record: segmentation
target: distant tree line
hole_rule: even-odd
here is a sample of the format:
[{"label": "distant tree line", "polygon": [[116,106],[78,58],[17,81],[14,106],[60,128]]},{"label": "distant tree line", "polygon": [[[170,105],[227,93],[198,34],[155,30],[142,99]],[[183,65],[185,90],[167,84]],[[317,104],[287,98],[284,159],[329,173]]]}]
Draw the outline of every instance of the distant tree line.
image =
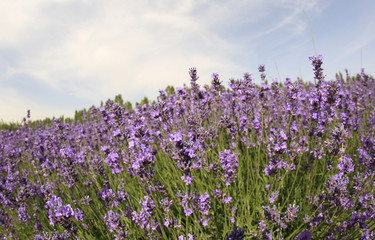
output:
[{"label": "distant tree line", "polygon": [[[0,130],[8,130],[15,131],[20,127],[26,124],[33,128],[39,127],[43,128],[45,125],[53,123],[55,118],[46,118],[42,120],[36,120],[30,121],[27,117],[21,122],[8,122],[0,121]],[[89,116],[89,112],[96,106],[92,106],[86,110],[86,108],[81,110],[76,110],[73,118],[66,117],[62,116],[56,118],[63,123],[74,123],[78,121],[83,122],[87,121]],[[109,99],[106,101],[112,101],[117,104],[121,105],[125,111],[134,112],[133,104],[129,101],[124,102],[122,95],[118,94],[113,99]],[[135,103],[135,107],[142,106],[145,104],[148,106],[150,105],[150,101],[146,96],[139,103],[137,102]],[[175,94],[175,88],[172,86],[166,86],[165,92],[167,96]],[[105,105],[102,100],[100,106]],[[152,104],[156,103],[154,99],[151,103]]]}]

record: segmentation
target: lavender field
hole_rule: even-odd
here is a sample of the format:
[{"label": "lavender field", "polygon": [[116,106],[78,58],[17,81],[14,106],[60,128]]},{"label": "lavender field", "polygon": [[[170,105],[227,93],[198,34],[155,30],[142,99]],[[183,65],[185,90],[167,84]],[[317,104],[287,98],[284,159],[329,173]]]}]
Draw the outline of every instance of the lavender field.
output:
[{"label": "lavender field", "polygon": [[[50,124],[33,124],[27,121],[17,130],[0,130],[0,239],[176,239],[180,240],[205,239],[375,239],[375,79],[363,71],[355,76],[340,76],[330,81],[324,79],[321,56],[310,57],[315,78],[309,81],[291,80],[267,82],[264,66],[259,67],[259,74],[244,74],[243,79],[229,81],[229,89],[224,88],[218,74],[212,74],[212,86],[199,86],[197,69],[190,69],[191,83],[171,92],[161,91],[155,103],[141,106],[128,110],[112,101],[108,101],[101,107],[94,107],[84,116],[85,120],[69,123],[56,119]],[[260,73],[261,84],[255,84]]]}]

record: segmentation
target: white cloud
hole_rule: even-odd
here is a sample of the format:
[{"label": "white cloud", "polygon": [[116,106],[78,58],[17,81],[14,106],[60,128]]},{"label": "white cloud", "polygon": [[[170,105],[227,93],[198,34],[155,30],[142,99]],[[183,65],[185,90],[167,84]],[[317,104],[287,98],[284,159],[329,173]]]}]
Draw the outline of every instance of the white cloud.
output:
[{"label": "white cloud", "polygon": [[[6,67],[7,73],[0,76],[8,80],[12,74],[22,74],[30,76],[58,92],[70,94],[76,97],[88,99],[94,103],[120,93],[133,99],[141,97],[169,85],[179,86],[188,82],[188,67],[197,67],[202,82],[209,83],[211,72],[219,72],[223,81],[227,81],[231,74],[237,73],[239,77],[243,75],[244,64],[240,64],[233,56],[257,54],[258,39],[279,30],[291,32],[295,35],[303,31],[307,25],[303,21],[302,8],[308,11],[319,11],[320,7],[315,1],[259,1],[195,1],[191,0],[181,1],[121,1],[117,0],[99,1],[55,1],[39,0],[37,1],[16,1],[0,3],[0,35],[5,37],[0,39],[0,49],[5,48],[12,52],[17,57],[16,61]],[[241,39],[228,33],[232,28],[244,27]],[[264,20],[266,28],[260,28]]]},{"label": "white cloud", "polygon": [[0,36],[1,34],[0,42],[0,46],[6,46],[19,44],[24,41],[28,41],[25,38],[25,33],[29,27],[34,26],[34,27],[38,26],[38,19],[34,16],[36,16],[39,5],[42,1],[37,0],[33,1],[13,0],[15,1],[0,1],[0,15],[1,13],[0,22]]}]

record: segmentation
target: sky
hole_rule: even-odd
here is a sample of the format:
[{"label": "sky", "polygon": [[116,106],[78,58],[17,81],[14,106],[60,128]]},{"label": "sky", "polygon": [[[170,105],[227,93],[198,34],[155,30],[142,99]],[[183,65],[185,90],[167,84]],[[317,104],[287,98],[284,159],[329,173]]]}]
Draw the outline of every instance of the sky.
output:
[{"label": "sky", "polygon": [[139,0],[135,1],[121,0],[14,0],[0,2],[0,122],[21,122],[30,109],[32,120],[64,116],[73,117],[75,111],[93,106],[121,94],[124,100],[134,104],[146,96],[151,100],[155,100],[161,90],[170,85],[178,88],[190,83],[189,68],[196,67],[199,78],[198,83],[202,86],[211,82],[212,73],[218,73],[221,81],[227,86],[229,79],[242,79],[245,72],[252,73],[255,83],[261,83],[257,67],[264,63],[268,80],[278,79],[283,82],[288,76],[293,82],[299,77],[306,81],[313,81],[312,65],[308,58],[317,54],[323,54],[323,66],[327,81],[334,79],[336,73],[348,71],[355,76],[363,67],[367,73],[374,74],[375,66],[375,1],[371,0],[227,0]]}]

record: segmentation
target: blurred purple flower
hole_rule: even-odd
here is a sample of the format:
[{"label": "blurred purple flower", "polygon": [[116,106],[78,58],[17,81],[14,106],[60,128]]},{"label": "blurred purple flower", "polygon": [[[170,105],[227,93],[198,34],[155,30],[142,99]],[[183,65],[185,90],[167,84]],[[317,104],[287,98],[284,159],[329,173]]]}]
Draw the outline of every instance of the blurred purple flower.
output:
[{"label": "blurred purple flower", "polygon": [[309,230],[306,230],[300,234],[296,239],[297,240],[311,240],[312,238],[311,239],[311,234]]},{"label": "blurred purple flower", "polygon": [[269,196],[269,200],[271,204],[273,204],[279,195],[279,192],[277,191],[275,191],[271,193],[271,196]]},{"label": "blurred purple flower", "polygon": [[339,163],[337,167],[342,173],[347,174],[351,172],[354,172],[354,167],[355,167],[351,158],[350,155],[344,155],[339,159]]},{"label": "blurred purple flower", "polygon": [[104,217],[104,220],[107,226],[109,227],[111,233],[112,232],[116,232],[122,228],[123,226],[121,222],[120,218],[118,214],[110,210],[110,211],[107,212]]},{"label": "blurred purple flower", "polygon": [[246,237],[245,233],[245,229],[240,228],[236,226],[235,226],[234,230],[227,236],[226,240],[242,240]]},{"label": "blurred purple flower", "polygon": [[30,220],[31,218],[32,217],[28,215],[26,210],[28,206],[23,204],[18,208],[18,221],[21,222],[21,221],[27,224]]},{"label": "blurred purple flower", "polygon": [[181,180],[183,180],[184,181],[186,185],[191,185],[193,180],[193,177],[188,176],[190,175],[184,175],[186,176],[181,176]]}]

